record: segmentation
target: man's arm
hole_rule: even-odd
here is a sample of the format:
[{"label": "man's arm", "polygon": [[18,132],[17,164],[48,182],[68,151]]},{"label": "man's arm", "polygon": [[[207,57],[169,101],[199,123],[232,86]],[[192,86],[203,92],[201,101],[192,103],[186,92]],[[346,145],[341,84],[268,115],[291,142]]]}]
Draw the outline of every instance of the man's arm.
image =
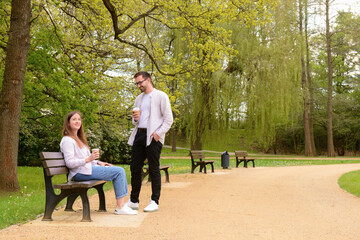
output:
[{"label": "man's arm", "polygon": [[158,136],[165,135],[168,130],[170,129],[173,122],[173,116],[170,103],[169,98],[164,92],[161,97],[160,111],[161,111],[163,118],[163,122],[160,128],[155,132]]}]

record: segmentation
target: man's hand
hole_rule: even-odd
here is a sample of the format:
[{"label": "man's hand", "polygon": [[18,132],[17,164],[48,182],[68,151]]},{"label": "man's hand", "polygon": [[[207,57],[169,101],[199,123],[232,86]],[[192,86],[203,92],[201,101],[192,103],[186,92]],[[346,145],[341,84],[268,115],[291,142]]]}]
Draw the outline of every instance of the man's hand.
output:
[{"label": "man's hand", "polygon": [[154,139],[156,142],[160,140],[160,137],[155,131],[152,135]]},{"label": "man's hand", "polygon": [[140,116],[140,110],[138,111],[132,111],[132,116],[135,122],[137,122],[139,120]]}]

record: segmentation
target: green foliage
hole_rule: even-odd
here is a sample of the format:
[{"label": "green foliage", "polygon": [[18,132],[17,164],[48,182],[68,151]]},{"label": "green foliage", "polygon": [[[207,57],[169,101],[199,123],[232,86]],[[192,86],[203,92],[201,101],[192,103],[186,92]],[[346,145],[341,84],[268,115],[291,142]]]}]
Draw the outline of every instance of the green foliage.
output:
[{"label": "green foliage", "polygon": [[58,150],[58,144],[61,138],[61,133],[64,116],[71,110],[79,110],[83,115],[84,125],[89,125],[96,119],[97,99],[94,95],[92,90],[94,87],[91,77],[85,73],[84,74],[77,72],[64,54],[61,54],[61,43],[45,28],[33,30],[33,43],[29,52],[27,72],[24,89],[24,95],[20,135],[19,160],[19,165],[32,163],[38,159],[38,152],[43,151],[54,151]]},{"label": "green foliage", "polygon": [[[334,33],[331,39],[334,73],[333,78],[334,82],[333,105],[333,136],[335,148],[338,155],[352,155],[357,153],[359,149],[359,120],[358,110],[360,101],[358,96],[359,78],[356,65],[358,61],[359,49],[359,43],[358,34],[359,26],[355,23],[359,23],[360,17],[352,13],[340,12],[337,16],[334,26]],[[327,87],[327,74],[326,70],[327,64],[327,59],[324,51],[325,47],[325,41],[321,35],[312,38],[312,42],[316,43],[315,45],[317,53],[312,65],[314,72],[313,78],[317,91],[315,91],[315,100],[317,107],[317,111],[315,114],[315,126],[317,130],[314,134],[317,141],[321,149],[326,149],[327,146],[321,144],[326,138],[324,131],[326,130],[327,115],[326,108],[326,99],[324,96],[324,92]]]},{"label": "green foliage", "polygon": [[[276,141],[276,130],[282,127],[291,126],[295,118],[302,109],[301,107],[300,56],[300,41],[296,26],[292,26],[291,23],[296,23],[296,16],[295,5],[280,4],[273,12],[273,17],[271,22],[259,24],[251,27],[231,25],[229,27],[233,30],[232,39],[232,43],[238,54],[231,59],[228,69],[227,69],[231,78],[236,79],[237,84],[233,84],[238,101],[234,105],[234,112],[237,112],[237,121],[246,121],[246,134],[248,143],[256,143],[257,147],[266,152],[271,149]],[[285,12],[289,14],[282,14]]]},{"label": "green foliage", "polygon": [[[63,119],[66,113],[72,110],[80,110],[83,114],[84,124],[87,128],[91,146],[101,145],[104,157],[110,161],[129,161],[122,158],[122,152],[128,153],[127,136],[122,133],[130,130],[130,109],[139,90],[131,84],[133,73],[139,70],[147,70],[153,73],[155,86],[169,94],[175,117],[174,129],[187,136],[189,142],[203,143],[204,147],[235,148],[245,147],[253,150],[302,153],[303,149],[302,118],[302,94],[300,80],[300,48],[302,40],[298,34],[297,15],[297,1],[252,0],[223,1],[215,0],[189,3],[188,1],[110,1],[117,11],[118,27],[123,30],[115,40],[112,20],[103,0],[65,1],[51,0],[42,5],[42,1],[33,1],[32,35],[25,83],[20,134],[19,165],[38,164],[38,151],[58,151]],[[334,140],[339,155],[359,151],[358,107],[360,102],[359,77],[356,71],[359,49],[359,15],[341,12],[337,18],[333,36],[335,76],[334,117]],[[321,37],[311,37],[312,50],[316,53],[312,62],[316,102],[315,129],[315,139],[321,150],[325,149],[326,100],[323,95],[326,84],[326,62]],[[10,14],[10,0],[0,2],[0,74],[3,75]],[[229,140],[225,147],[207,139],[214,138],[221,142],[225,138]],[[239,139],[236,134],[238,130],[247,137]],[[99,126],[117,130],[103,130]]]},{"label": "green foliage", "polygon": [[229,152],[233,152],[236,150],[240,150],[249,151],[250,153],[251,149],[250,146],[246,144],[245,140],[247,137],[244,129],[230,129],[228,130],[209,130],[205,136],[204,139],[203,149],[212,149],[215,151],[223,152],[226,150]]},{"label": "green foliage", "polygon": [[[109,44],[111,36],[98,26],[92,26],[91,22],[76,22],[95,34],[84,32],[84,28],[79,29],[69,13],[74,10],[69,6],[61,9],[57,8],[59,2],[54,1],[55,5],[40,6],[35,2],[33,12],[34,19],[32,23],[32,36],[25,81],[20,134],[19,154],[18,165],[39,165],[38,155],[39,151],[59,151],[59,144],[64,116],[70,111],[78,110],[82,113],[84,127],[89,129],[88,134],[90,143],[96,144],[100,142],[102,132],[96,128],[96,124],[104,125],[106,124],[119,129],[127,129],[129,111],[132,101],[131,90],[125,77],[113,77],[107,73],[118,66],[118,52],[116,44]],[[86,19],[77,19],[82,21]]]},{"label": "green foliage", "polygon": [[131,146],[127,144],[128,138],[130,136],[126,135],[124,136],[110,129],[104,127],[103,129],[102,127],[102,138],[100,142],[101,156],[101,160],[107,162],[114,164],[130,164],[131,158]]},{"label": "green foliage", "polygon": [[8,30],[10,26],[10,15],[11,9],[10,0],[4,0],[0,2],[0,70],[2,70],[0,73],[1,78],[0,79],[0,88],[2,85],[2,79],[5,62],[5,52],[7,44],[8,38]]},{"label": "green foliage", "polygon": [[59,151],[59,145],[61,138],[59,130],[57,138],[56,136],[55,138],[51,131],[50,133],[47,128],[42,127],[38,125],[31,124],[27,125],[28,124],[22,124],[20,134],[19,147],[18,166],[41,166],[41,161],[39,157],[39,153],[45,151],[55,152]]}]

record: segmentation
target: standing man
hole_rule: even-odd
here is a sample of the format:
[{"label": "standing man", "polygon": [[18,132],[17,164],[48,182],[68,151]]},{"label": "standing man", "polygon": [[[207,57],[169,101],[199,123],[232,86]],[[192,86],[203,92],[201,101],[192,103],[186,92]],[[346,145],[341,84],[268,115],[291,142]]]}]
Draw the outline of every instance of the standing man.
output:
[{"label": "standing man", "polygon": [[173,117],[170,102],[168,97],[165,93],[154,88],[151,82],[151,75],[147,72],[139,72],[134,75],[135,83],[142,93],[135,99],[135,107],[140,108],[140,111],[133,111],[132,116],[135,127],[129,139],[128,144],[132,146],[132,157],[130,166],[131,174],[131,181],[132,189],[129,201],[125,204],[133,209],[139,209],[139,198],[142,182],[142,170],[145,159],[148,159],[149,171],[151,179],[152,194],[150,202],[144,209],[145,212],[152,212],[158,210],[161,187],[160,160],[160,155],[162,147],[164,143],[165,135],[170,128],[173,122]]}]

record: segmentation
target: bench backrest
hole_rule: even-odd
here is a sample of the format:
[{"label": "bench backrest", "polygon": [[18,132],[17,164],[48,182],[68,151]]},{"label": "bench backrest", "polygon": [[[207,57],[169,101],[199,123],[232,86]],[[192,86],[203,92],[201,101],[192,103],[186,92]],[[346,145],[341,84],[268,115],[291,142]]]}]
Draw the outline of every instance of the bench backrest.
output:
[{"label": "bench backrest", "polygon": [[198,150],[192,150],[191,149],[190,154],[192,160],[197,159],[201,159],[205,158],[205,156],[203,152],[204,151]]},{"label": "bench backrest", "polygon": [[235,157],[239,158],[238,157],[246,158],[248,155],[249,154],[245,151],[235,151]]},{"label": "bench backrest", "polygon": [[47,176],[51,176],[63,174],[68,174],[69,171],[66,165],[62,152],[40,152],[40,157],[42,161],[42,165],[45,171]]}]

